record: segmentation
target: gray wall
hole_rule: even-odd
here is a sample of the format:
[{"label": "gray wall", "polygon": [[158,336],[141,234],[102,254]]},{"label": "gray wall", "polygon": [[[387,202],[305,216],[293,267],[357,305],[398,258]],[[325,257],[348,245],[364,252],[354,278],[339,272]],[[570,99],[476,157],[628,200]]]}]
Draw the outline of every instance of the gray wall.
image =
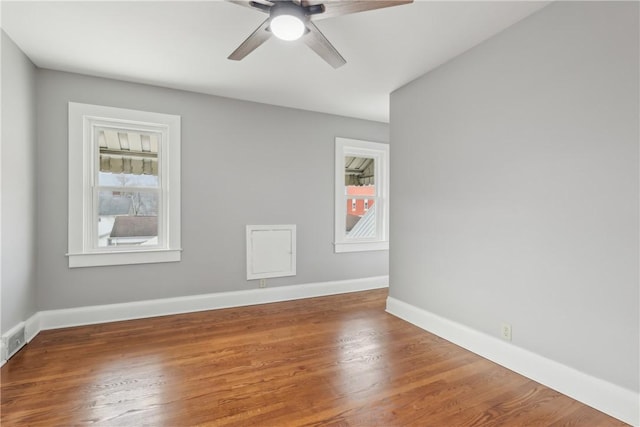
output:
[{"label": "gray wall", "polygon": [[638,2],[556,2],[459,57],[394,92],[391,98],[391,139],[393,143],[391,193],[390,296],[496,337],[503,321],[513,325],[513,344],[626,388],[639,391],[639,328],[638,225],[639,57]]},{"label": "gray wall", "polygon": [[[44,310],[257,288],[257,281],[246,282],[245,247],[245,224],[297,224],[297,277],[267,279],[268,286],[279,286],[384,275],[388,274],[388,252],[333,254],[333,225],[334,137],[341,136],[383,142],[388,141],[388,124],[379,123],[246,102],[199,94],[39,69],[37,78],[39,195],[38,230],[38,310]],[[176,263],[69,269],[67,259],[67,104],[71,101],[182,115],[182,262]]]},{"label": "gray wall", "polygon": [[0,334],[35,314],[35,272],[36,256],[35,241],[36,219],[36,170],[35,166],[36,132],[35,67],[4,32],[0,30],[1,34],[2,67],[1,84],[2,97],[1,198],[1,230],[2,234],[1,245],[1,321]]}]

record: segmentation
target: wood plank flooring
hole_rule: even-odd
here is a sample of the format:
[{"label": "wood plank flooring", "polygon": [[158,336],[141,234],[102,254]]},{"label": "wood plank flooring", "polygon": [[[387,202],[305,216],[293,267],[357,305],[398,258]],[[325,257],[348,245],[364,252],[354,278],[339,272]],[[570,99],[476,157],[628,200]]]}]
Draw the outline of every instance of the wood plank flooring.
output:
[{"label": "wood plank flooring", "polygon": [[499,366],[390,315],[385,312],[386,289],[296,301],[55,330],[43,331],[1,369],[1,426],[52,426],[81,425],[120,426],[177,426],[200,425],[225,426],[619,426],[626,424]]}]

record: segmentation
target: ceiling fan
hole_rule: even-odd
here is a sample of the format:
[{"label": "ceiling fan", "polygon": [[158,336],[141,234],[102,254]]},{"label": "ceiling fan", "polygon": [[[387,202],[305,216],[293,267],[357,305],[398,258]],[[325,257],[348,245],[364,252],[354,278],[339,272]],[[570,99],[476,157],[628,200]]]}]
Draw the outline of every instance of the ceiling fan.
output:
[{"label": "ceiling fan", "polygon": [[241,60],[267,40],[273,35],[281,39],[291,41],[302,38],[305,43],[324,60],[335,68],[345,65],[346,61],[316,26],[313,21],[354,13],[411,3],[414,0],[327,0],[323,2],[316,0],[226,0],[232,3],[251,8],[270,15],[228,58],[232,60]]}]

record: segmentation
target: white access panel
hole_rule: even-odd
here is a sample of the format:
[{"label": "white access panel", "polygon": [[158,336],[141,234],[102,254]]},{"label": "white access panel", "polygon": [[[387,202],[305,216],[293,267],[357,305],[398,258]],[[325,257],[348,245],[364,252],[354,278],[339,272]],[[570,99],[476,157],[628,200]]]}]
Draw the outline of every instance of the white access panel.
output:
[{"label": "white access panel", "polygon": [[247,280],[288,276],[292,276],[296,275],[296,225],[246,225],[246,232],[247,260]]}]

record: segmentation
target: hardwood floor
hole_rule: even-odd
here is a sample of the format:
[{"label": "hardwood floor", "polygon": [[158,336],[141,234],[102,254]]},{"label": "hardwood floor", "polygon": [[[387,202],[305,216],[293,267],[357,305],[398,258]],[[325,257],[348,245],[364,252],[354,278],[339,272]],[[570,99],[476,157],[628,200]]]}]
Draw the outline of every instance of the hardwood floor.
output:
[{"label": "hardwood floor", "polygon": [[625,424],[385,313],[386,289],[296,301],[55,330],[42,332],[1,369],[1,426],[72,425],[175,426],[198,425],[235,426],[316,426],[616,426]]}]

